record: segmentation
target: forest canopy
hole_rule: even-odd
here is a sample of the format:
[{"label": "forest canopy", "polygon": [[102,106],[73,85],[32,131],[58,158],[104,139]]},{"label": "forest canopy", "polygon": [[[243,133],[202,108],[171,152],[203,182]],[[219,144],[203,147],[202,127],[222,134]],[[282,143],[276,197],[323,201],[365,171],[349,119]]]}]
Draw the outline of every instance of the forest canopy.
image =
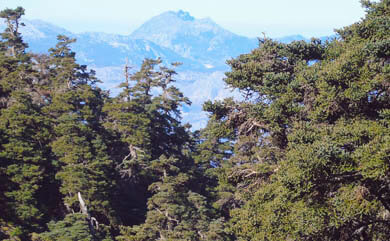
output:
[{"label": "forest canopy", "polygon": [[78,64],[71,46],[75,39],[60,35],[57,44],[45,54],[30,53],[20,33],[24,11],[21,7],[1,11],[0,16],[7,24],[0,41],[0,240],[139,240],[390,240],[390,0],[371,1],[363,0],[366,15],[361,21],[337,30],[335,38],[327,40],[296,41],[286,44],[265,37],[260,39],[256,49],[227,61],[230,69],[225,78],[226,85],[238,91],[243,98],[204,102],[203,109],[209,113],[208,125],[200,131],[191,131],[190,126],[181,122],[181,107],[191,103],[174,85],[178,63],[164,65],[162,59],[145,59],[138,71],[130,74],[126,65],[120,94],[114,97],[99,87],[95,72],[86,66]]}]

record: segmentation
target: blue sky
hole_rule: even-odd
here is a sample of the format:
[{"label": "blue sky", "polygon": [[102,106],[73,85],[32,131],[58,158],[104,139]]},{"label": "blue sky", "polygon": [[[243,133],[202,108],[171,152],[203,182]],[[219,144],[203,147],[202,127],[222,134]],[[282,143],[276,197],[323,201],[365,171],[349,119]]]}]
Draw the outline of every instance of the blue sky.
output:
[{"label": "blue sky", "polygon": [[0,9],[22,6],[26,9],[26,18],[44,20],[60,26],[74,32],[96,31],[110,33],[129,34],[147,20],[165,11],[172,10],[176,11],[180,9],[187,11],[193,16],[197,18],[209,17],[228,30],[241,35],[252,37],[261,36],[262,31],[271,37],[278,37],[296,34],[301,34],[307,37],[329,35],[333,33],[333,29],[349,25],[360,20],[364,15],[364,11],[361,7],[359,0],[190,0],[79,0],[0,0]]}]

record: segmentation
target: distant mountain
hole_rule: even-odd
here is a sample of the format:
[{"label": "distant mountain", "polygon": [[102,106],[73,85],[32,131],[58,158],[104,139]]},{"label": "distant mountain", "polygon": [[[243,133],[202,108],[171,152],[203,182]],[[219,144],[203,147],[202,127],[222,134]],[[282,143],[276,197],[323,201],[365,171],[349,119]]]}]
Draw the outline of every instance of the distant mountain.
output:
[{"label": "distant mountain", "polygon": [[237,35],[229,31],[222,28],[209,18],[201,19],[196,19],[187,12],[181,11],[176,12],[170,11],[152,18],[143,24],[129,36],[135,39],[145,39],[172,50],[184,57],[194,60],[199,61],[209,68],[223,69],[227,68],[224,64],[226,59],[240,55],[238,54],[246,53],[257,46],[258,42],[257,39],[252,39]]}]

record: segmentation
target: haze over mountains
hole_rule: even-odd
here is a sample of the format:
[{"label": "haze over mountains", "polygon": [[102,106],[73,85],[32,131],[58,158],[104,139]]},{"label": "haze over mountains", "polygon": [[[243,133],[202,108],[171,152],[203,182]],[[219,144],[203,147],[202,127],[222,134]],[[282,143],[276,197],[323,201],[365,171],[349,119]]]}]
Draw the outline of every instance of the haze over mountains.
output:
[{"label": "haze over mountains", "polygon": [[[235,34],[221,27],[209,18],[201,19],[194,18],[188,12],[180,11],[176,12],[170,11],[149,19],[129,36],[92,32],[87,32],[78,34],[72,33],[62,28],[40,20],[24,20],[26,26],[21,28],[24,40],[29,44],[31,51],[46,53],[49,48],[55,46],[57,35],[62,34],[78,39],[73,46],[77,58],[80,63],[86,64],[97,72],[97,77],[103,81],[102,87],[109,90],[114,94],[120,91],[116,88],[123,79],[123,67],[127,60],[134,70],[141,65],[143,58],[156,58],[161,57],[165,63],[180,62],[184,64],[177,69],[178,74],[176,86],[193,102],[192,107],[183,107],[183,121],[192,123],[194,130],[204,126],[206,122],[206,115],[201,110],[202,103],[209,99],[221,99],[232,95],[229,89],[224,88],[223,77],[228,68],[225,63],[227,59],[246,53],[258,46],[258,40],[254,38],[249,38]],[[307,40],[301,34],[278,39],[283,42],[290,42],[294,40]]]}]

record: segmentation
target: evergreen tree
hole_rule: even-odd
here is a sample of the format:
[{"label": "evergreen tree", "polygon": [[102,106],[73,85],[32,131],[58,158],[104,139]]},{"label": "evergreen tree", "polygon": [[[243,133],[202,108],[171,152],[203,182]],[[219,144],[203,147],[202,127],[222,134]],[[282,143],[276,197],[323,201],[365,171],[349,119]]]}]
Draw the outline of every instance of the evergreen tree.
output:
[{"label": "evergreen tree", "polygon": [[234,155],[230,158],[225,183],[233,184],[235,197],[240,201],[239,206],[230,210],[231,230],[239,240],[389,240],[388,179],[388,123],[389,101],[388,84],[389,76],[388,27],[390,19],[388,0],[378,2],[362,1],[368,12],[362,21],[338,31],[338,38],[324,44],[316,39],[310,43],[300,42],[284,44],[264,38],[257,49],[228,62],[232,68],[225,81],[242,92],[247,100],[239,101],[227,100],[221,103],[209,104],[205,106],[219,123],[221,129],[226,124],[233,128],[236,136]]},{"label": "evergreen tree", "polygon": [[154,193],[152,197],[148,199],[148,210],[145,222],[141,225],[130,228],[123,228],[122,233],[123,235],[119,237],[119,240],[214,240],[228,240],[229,236],[224,231],[224,220],[215,218],[215,211],[209,205],[205,197],[197,193],[190,190],[191,182],[195,182],[188,169],[188,164],[176,158],[168,158],[163,156],[158,160],[152,162],[151,169],[160,176],[160,180],[150,185],[148,189]]},{"label": "evergreen tree", "polygon": [[192,146],[187,128],[181,125],[180,120],[179,107],[184,103],[190,103],[178,89],[172,86],[176,72],[172,69],[163,66],[160,59],[154,60],[146,59],[141,66],[140,70],[131,75],[128,71],[129,67],[125,66],[125,81],[119,86],[124,89],[118,96],[106,102],[104,109],[106,114],[105,125],[109,130],[113,131],[113,135],[118,137],[120,141],[116,143],[113,152],[121,178],[118,182],[118,193],[123,198],[118,198],[117,205],[121,211],[122,221],[126,224],[138,224],[143,221],[146,211],[147,198],[151,195],[147,187],[158,179],[151,171],[151,163],[164,154],[168,156],[173,155],[181,156],[185,150]]},{"label": "evergreen tree", "polygon": [[79,211],[79,201],[77,197],[78,191],[82,194],[92,216],[102,223],[114,225],[116,217],[110,204],[112,200],[111,193],[115,181],[113,177],[114,173],[113,163],[108,153],[104,130],[100,123],[102,113],[101,111],[105,96],[103,92],[95,86],[96,81],[93,71],[88,72],[87,67],[78,65],[75,59],[75,53],[70,50],[69,44],[76,41],[65,36],[58,36],[59,41],[55,48],[50,50],[51,62],[49,71],[50,75],[50,94],[48,98],[49,104],[45,107],[45,111],[51,118],[54,137],[50,145],[58,161],[57,166],[56,178],[61,184],[60,191],[63,196],[67,214]]},{"label": "evergreen tree", "polygon": [[218,185],[215,190],[217,197],[215,204],[223,213],[225,217],[229,217],[229,210],[243,206],[248,201],[263,183],[268,182],[269,178],[278,168],[278,161],[284,157],[288,141],[287,137],[291,124],[300,116],[301,104],[299,98],[301,94],[294,93],[295,86],[296,71],[307,66],[307,62],[320,60],[324,49],[319,40],[314,39],[308,43],[303,41],[284,44],[265,38],[260,41],[260,46],[249,54],[245,54],[229,61],[232,71],[227,73],[225,81],[228,85],[239,90],[243,96],[243,100],[237,101],[230,98],[223,101],[209,102],[204,103],[204,109],[212,114],[208,126],[203,132],[210,137],[201,144],[201,153],[208,153],[207,161],[212,162],[211,157],[220,157],[217,170],[213,170],[218,176]]},{"label": "evergreen tree", "polygon": [[55,240],[74,241],[93,241],[97,240],[108,241],[112,241],[109,231],[106,227],[99,227],[99,229],[95,230],[94,234],[91,234],[90,225],[84,214],[78,213],[66,215],[64,219],[60,221],[56,222],[52,221],[48,224],[49,231],[38,234],[32,234],[32,241],[51,241]]},{"label": "evergreen tree", "polygon": [[[147,188],[149,180],[148,179],[146,165],[151,158],[150,119],[145,109],[145,102],[150,102],[150,96],[144,96],[142,92],[137,91],[132,84],[130,78],[129,67],[125,65],[125,81],[118,86],[124,90],[117,96],[106,101],[103,109],[106,115],[104,119],[104,126],[110,131],[115,141],[112,141],[111,155],[114,159],[117,172],[117,188],[115,205],[121,219],[121,223],[127,225],[133,225],[143,222],[146,209],[146,202],[148,195]],[[147,68],[144,65],[143,69]]]},{"label": "evergreen tree", "polygon": [[5,182],[1,184],[5,199],[6,205],[2,213],[11,220],[29,229],[40,227],[43,218],[42,205],[46,201],[38,199],[39,195],[39,190],[43,188],[43,182],[45,175],[45,167],[49,161],[47,153],[48,151],[47,146],[44,146],[47,133],[48,123],[47,119],[43,117],[37,108],[31,103],[31,99],[26,93],[20,92],[13,92],[12,97],[15,102],[13,105],[1,111],[0,122],[0,127],[2,134],[2,139],[0,152],[0,156],[2,160],[2,177],[5,178]]},{"label": "evergreen tree", "polygon": [[35,93],[35,85],[34,80],[36,76],[30,56],[25,53],[26,44],[22,40],[18,31],[20,18],[24,13],[24,9],[19,7],[14,10],[8,9],[0,12],[0,17],[5,18],[7,27],[2,35],[0,58],[0,93],[1,97],[0,112],[0,181],[0,206],[3,211],[0,219],[0,223],[5,222],[5,226],[16,225],[15,232],[4,235],[14,239],[18,236],[25,238],[29,232],[43,230],[45,221],[49,218],[47,210],[51,208],[52,199],[43,199],[42,193],[51,189],[51,183],[48,179],[52,170],[50,150],[48,144],[50,137],[48,119],[42,113],[41,107],[32,97]]},{"label": "evergreen tree", "polygon": [[[236,205],[236,198],[234,198],[234,187],[226,178],[227,171],[231,169],[231,164],[229,160],[233,153],[235,137],[233,129],[226,125],[221,123],[217,120],[215,115],[212,115],[209,120],[206,127],[199,132],[198,143],[196,151],[194,153],[195,163],[197,167],[197,175],[199,179],[198,185],[202,186],[202,189],[206,191],[205,195],[206,195],[210,202],[216,202],[215,206],[220,210],[224,217],[229,217],[229,210]],[[203,105],[205,107],[213,104],[211,102],[207,102]]]},{"label": "evergreen tree", "polygon": [[83,214],[78,213],[76,214],[68,214],[62,221],[56,222],[51,221],[48,225],[49,231],[34,236],[32,240],[39,241],[50,241],[54,240],[75,241],[92,241],[95,239],[90,232],[88,223]]},{"label": "evergreen tree", "polygon": [[0,47],[7,52],[8,55],[16,57],[21,57],[25,54],[25,50],[28,45],[23,42],[19,29],[20,26],[24,26],[24,24],[20,22],[20,18],[24,15],[25,10],[21,7],[17,7],[16,9],[6,9],[0,12],[0,18],[5,18],[7,26],[5,31],[1,34],[3,41]]}]

